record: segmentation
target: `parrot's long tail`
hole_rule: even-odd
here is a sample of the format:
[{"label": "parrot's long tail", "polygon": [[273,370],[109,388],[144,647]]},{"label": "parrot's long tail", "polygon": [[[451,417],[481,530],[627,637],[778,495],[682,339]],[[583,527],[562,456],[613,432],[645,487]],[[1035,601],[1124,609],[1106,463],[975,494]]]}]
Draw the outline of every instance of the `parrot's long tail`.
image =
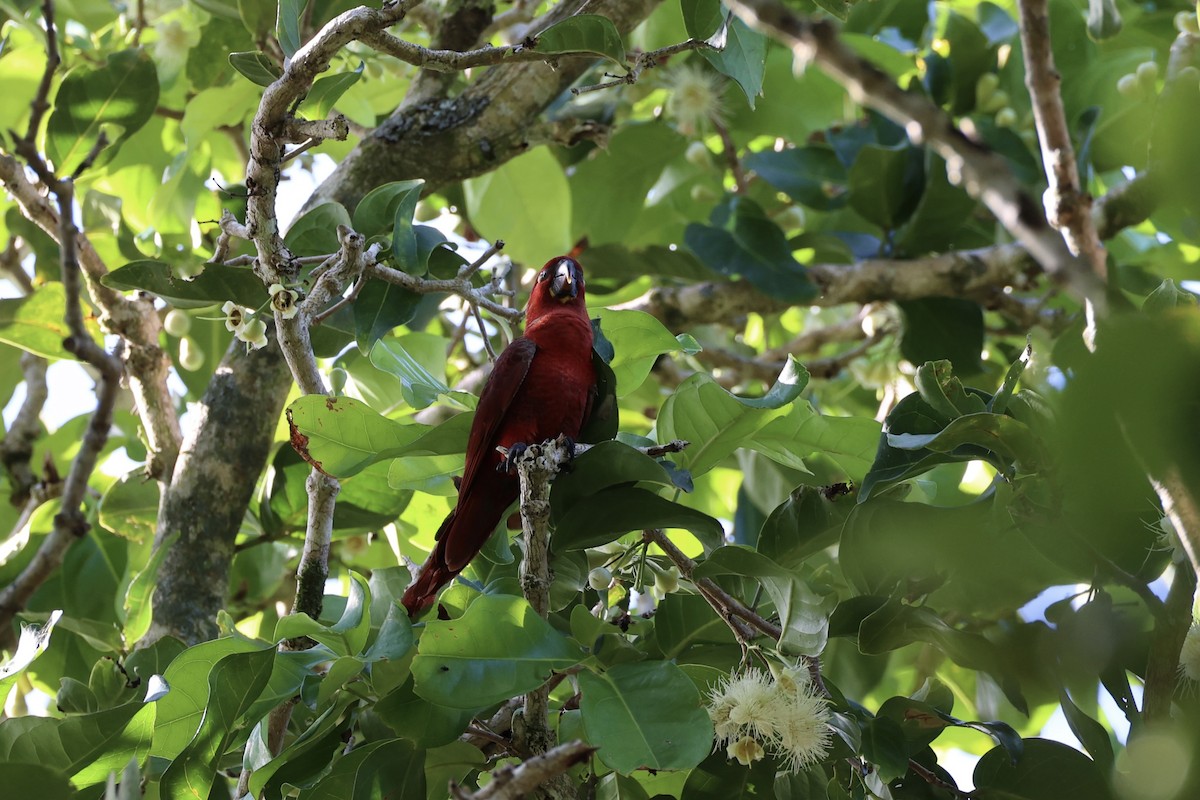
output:
[{"label": "parrot's long tail", "polygon": [[450,569],[445,562],[446,531],[451,527],[456,516],[456,511],[452,511],[443,523],[437,535],[438,542],[422,567],[417,578],[406,590],[401,600],[410,617],[414,619],[433,603],[440,589],[457,575],[459,571]]}]

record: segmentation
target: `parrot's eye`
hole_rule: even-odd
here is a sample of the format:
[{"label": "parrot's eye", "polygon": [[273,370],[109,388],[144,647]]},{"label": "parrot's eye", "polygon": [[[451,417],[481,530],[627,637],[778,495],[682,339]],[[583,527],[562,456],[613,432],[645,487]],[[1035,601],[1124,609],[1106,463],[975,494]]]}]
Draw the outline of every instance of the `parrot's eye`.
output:
[{"label": "parrot's eye", "polygon": [[548,277],[548,271],[544,270],[538,274],[537,281],[540,282],[545,281]]}]

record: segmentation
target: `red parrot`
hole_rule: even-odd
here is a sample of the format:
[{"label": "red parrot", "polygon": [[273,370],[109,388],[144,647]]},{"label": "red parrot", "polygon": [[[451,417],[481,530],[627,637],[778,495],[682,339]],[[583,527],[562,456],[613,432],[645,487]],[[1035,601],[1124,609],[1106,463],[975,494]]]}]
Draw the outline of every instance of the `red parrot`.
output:
[{"label": "red parrot", "polygon": [[481,394],[468,439],[465,468],[456,505],[436,534],[436,546],[401,600],[412,618],[431,605],[440,589],[462,571],[481,549],[510,505],[519,497],[519,481],[510,462],[496,451],[500,445],[518,454],[526,444],[537,443],[563,435],[574,441],[588,415],[597,386],[592,359],[593,332],[586,309],[583,270],[574,258],[563,256],[549,260],[538,274],[527,306],[525,335],[515,339],[500,354]]}]

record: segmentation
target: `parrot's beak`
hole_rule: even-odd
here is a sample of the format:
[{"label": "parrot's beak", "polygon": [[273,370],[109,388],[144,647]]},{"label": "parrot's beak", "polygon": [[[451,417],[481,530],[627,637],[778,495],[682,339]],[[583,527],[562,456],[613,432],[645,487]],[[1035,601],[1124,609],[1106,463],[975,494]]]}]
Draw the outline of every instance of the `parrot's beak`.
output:
[{"label": "parrot's beak", "polygon": [[574,259],[564,258],[558,261],[554,268],[554,273],[551,280],[550,289],[551,294],[561,302],[567,302],[578,296],[579,289],[584,284],[582,269]]}]

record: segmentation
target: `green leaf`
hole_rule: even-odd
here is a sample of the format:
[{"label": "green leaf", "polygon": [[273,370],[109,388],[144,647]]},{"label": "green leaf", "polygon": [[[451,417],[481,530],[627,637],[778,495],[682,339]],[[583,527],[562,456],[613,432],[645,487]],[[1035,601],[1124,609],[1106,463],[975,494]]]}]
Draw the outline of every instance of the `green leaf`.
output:
[{"label": "green leaf", "polygon": [[753,763],[747,768],[729,758],[723,750],[714,751],[697,767],[688,774],[680,796],[682,800],[729,800],[733,798],[769,798],[774,796],[774,785],[776,778],[776,763],[769,759],[761,759]]},{"label": "green leaf", "polygon": [[575,166],[568,180],[573,198],[587,198],[587,203],[574,203],[572,230],[575,238],[587,238],[590,247],[612,242],[621,242],[634,228],[643,212],[647,196],[669,162],[684,153],[687,140],[663,122],[622,126],[612,137],[605,148],[595,150],[591,156]]},{"label": "green leaf", "polygon": [[717,51],[705,49],[701,52],[714,68],[734,80],[743,89],[751,110],[755,107],[757,97],[761,94],[766,62],[766,37],[762,34],[752,30],[739,18],[735,18],[727,25],[725,41],[723,47]]},{"label": "green leaf", "polygon": [[257,308],[268,301],[268,293],[261,280],[248,268],[232,267],[216,264],[206,264],[202,272],[193,279],[180,278],[171,266],[165,262],[152,260],[141,260],[131,262],[103,276],[100,283],[111,288],[126,291],[146,291],[159,297],[178,308],[198,308],[211,306],[229,300],[248,308]]},{"label": "green leaf", "polygon": [[924,172],[922,150],[907,144],[894,147],[867,144],[859,150],[848,172],[849,203],[864,218],[888,231],[894,230],[909,218],[916,208],[924,189]]},{"label": "green leaf", "polygon": [[456,740],[463,733],[473,717],[474,711],[470,709],[455,709],[429,702],[416,695],[413,688],[411,676],[402,686],[381,698],[373,706],[374,712],[400,736],[423,748],[439,747]]},{"label": "green leaf", "polygon": [[286,413],[291,431],[292,444],[306,461],[327,473],[342,478],[352,476],[371,464],[397,456],[434,429],[420,424],[402,424],[382,416],[363,403],[347,397],[335,398],[308,396],[298,399],[289,406]]},{"label": "green leaf", "polygon": [[654,618],[656,640],[665,660],[675,659],[685,654],[688,649],[696,645],[726,644],[731,645],[736,643],[727,623],[715,612],[706,600],[697,595],[676,593],[665,596],[656,608]]},{"label": "green leaf", "polygon": [[53,359],[72,357],[62,348],[62,341],[69,336],[70,332],[64,320],[65,306],[65,292],[61,283],[53,282],[39,287],[33,294],[27,297],[0,300],[0,341],[42,357]]},{"label": "green leaf", "polygon": [[529,691],[545,683],[554,671],[566,669],[578,663],[582,655],[578,648],[541,618],[524,598],[484,595],[475,599],[458,620],[430,620],[420,640],[412,666],[416,694],[433,704],[462,709],[479,709]]},{"label": "green leaf", "polygon": [[815,456],[833,461],[855,485],[861,482],[871,467],[881,430],[879,423],[863,417],[836,417],[819,414],[807,400],[796,400],[786,415],[770,421],[748,439],[746,446],[786,466],[806,472],[810,472],[807,462]]},{"label": "green leaf", "polygon": [[49,766],[39,763],[0,763],[0,785],[5,786],[5,791],[17,797],[38,798],[38,800],[74,800],[78,796],[65,775]]},{"label": "green leaf", "polygon": [[921,397],[933,410],[942,415],[943,419],[947,423],[963,415],[979,413],[990,410],[981,398],[976,394],[967,392],[958,378],[954,376],[951,363],[945,360],[924,363],[918,368],[914,383]]},{"label": "green leaf", "polygon": [[645,380],[658,357],[663,354],[681,351],[681,343],[658,319],[644,312],[600,309],[598,313],[604,334],[611,343],[615,353],[609,365],[614,373],[618,390],[617,397],[624,397],[639,388]]},{"label": "green leaf", "polygon": [[996,747],[985,754],[976,765],[973,776],[974,789],[980,796],[1002,798],[1006,800],[1059,800],[1064,797],[1085,797],[1095,800],[1112,800],[1112,792],[1096,763],[1068,745],[1039,738],[1025,739],[1024,752],[1014,765],[1006,748]]},{"label": "green leaf", "polygon": [[959,417],[936,434],[885,434],[891,447],[906,450],[928,450],[945,454],[953,453],[965,444],[984,448],[1000,457],[989,459],[1003,467],[1010,463],[1015,464],[1022,473],[1036,473],[1042,471],[1048,462],[1048,455],[1033,430],[1012,417],[984,412]]},{"label": "green leaf", "polygon": [[481,235],[490,240],[502,239],[507,242],[505,251],[514,261],[531,266],[540,265],[554,255],[568,252],[571,247],[571,193],[561,165],[547,148],[539,147],[508,162],[497,169],[463,183],[468,215],[472,224]]},{"label": "green leaf", "polygon": [[21,632],[16,650],[10,659],[0,666],[0,700],[6,702],[12,688],[21,673],[46,650],[49,644],[51,634],[55,625],[62,617],[62,610],[57,610],[52,612],[44,625],[37,625],[26,623],[21,623]]},{"label": "green leaf", "polygon": [[155,548],[147,564],[134,575],[126,591],[123,603],[123,609],[125,613],[125,624],[123,630],[123,636],[126,643],[133,644],[139,641],[148,631],[152,620],[153,598],[161,565],[174,542],[178,539],[180,532],[176,531]]},{"label": "green leaf", "polygon": [[383,234],[389,234],[395,224],[398,206],[411,194],[412,190],[423,185],[424,180],[409,180],[385,183],[369,192],[356,206],[353,216],[354,229],[368,237]]},{"label": "green leaf", "polygon": [[907,750],[904,732],[897,722],[887,717],[879,716],[869,722],[863,730],[862,751],[865,757],[879,768],[879,775],[882,780],[889,783],[897,778],[902,777],[908,772],[909,755]]},{"label": "green leaf", "polygon": [[340,246],[337,236],[338,225],[351,226],[351,220],[347,210],[339,203],[330,201],[314,206],[293,222],[284,239],[286,246],[296,256],[312,256],[330,254],[338,251]]},{"label": "green leaf", "polygon": [[788,498],[770,512],[760,529],[756,546],[759,552],[782,566],[792,568],[799,566],[805,559],[835,542],[853,500],[847,499],[837,502],[826,498],[822,490],[802,485],[789,494]]},{"label": "green leaf", "polygon": [[661,463],[632,447],[619,441],[607,441],[596,445],[580,455],[573,461],[571,470],[556,477],[551,486],[551,519],[557,526],[575,505],[586,497],[608,488],[636,482],[646,482],[668,487],[674,486],[671,477]]},{"label": "green leaf", "polygon": [[706,551],[718,546],[724,539],[724,531],[718,520],[697,510],[674,502],[645,489],[626,486],[613,486],[583,498],[570,506],[558,521],[554,541],[557,550],[578,550],[607,543],[628,532],[648,528],[675,528],[689,530],[701,543]]},{"label": "green leaf", "polygon": [[255,643],[239,638],[224,638],[201,643],[187,649],[172,660],[162,677],[173,690],[156,702],[158,708],[151,755],[173,761],[193,742],[205,718],[213,689],[212,675],[226,680],[244,681],[249,674],[257,675],[258,671],[253,660],[248,664],[241,660],[232,662],[227,669],[220,666],[225,659],[263,653],[274,654],[274,647],[266,643]]},{"label": "green leaf", "polygon": [[978,372],[981,367],[981,354],[984,344],[984,328],[983,311],[976,302],[955,298],[934,297],[898,303],[904,314],[905,322],[900,344],[902,355],[914,364],[949,359],[958,375]]},{"label": "green leaf", "polygon": [[297,738],[276,757],[255,770],[251,778],[249,787],[253,796],[261,799],[282,800],[284,784],[303,785],[318,777],[333,757],[334,753],[343,750],[345,746],[344,737],[349,731],[354,718],[345,714],[347,708],[359,700],[349,692],[345,694],[317,716]]},{"label": "green leaf", "polygon": [[291,614],[280,619],[276,625],[275,640],[291,639],[307,636],[324,645],[336,654],[344,656],[355,656],[362,653],[370,633],[370,595],[367,580],[354,571],[350,571],[351,583],[345,606],[339,621],[330,626],[326,626],[302,613]]},{"label": "green leaf", "polygon": [[328,775],[313,787],[300,792],[300,800],[381,800],[385,798],[420,798],[426,795],[425,752],[399,739],[371,742],[356,748],[348,755],[337,761]]},{"label": "green leaf", "polygon": [[763,397],[752,399],[735,396],[719,386],[711,376],[705,373],[698,373],[685,380],[664,402],[659,412],[656,426],[657,438],[665,442],[680,438],[691,443],[684,452],[675,456],[675,463],[691,471],[697,477],[716,465],[772,420],[785,414],[785,407],[799,396],[808,382],[808,373],[796,359],[790,358],[773,387]]},{"label": "green leaf", "polygon": [[712,749],[713,729],[696,686],[680,668],[668,661],[617,665],[601,674],[584,671],[578,677],[581,695],[580,708],[588,740],[599,748],[598,756],[603,763],[616,771],[627,775],[638,769],[690,769],[702,762]]},{"label": "green leaf", "polygon": [[783,232],[753,201],[739,197],[734,197],[714,210],[710,226],[691,222],[684,230],[684,243],[691,252],[712,270],[729,277],[741,276],[768,295],[791,301],[802,302],[816,296],[817,290],[808,278],[806,269],[797,261]]},{"label": "green leaf", "polygon": [[719,30],[726,17],[718,0],[681,0],[680,4],[685,26],[688,36],[694,39],[706,40]]},{"label": "green leaf", "polygon": [[139,543],[152,539],[156,530],[160,491],[157,481],[147,479],[140,469],[127,474],[110,486],[101,498],[98,510],[98,522],[110,532]]},{"label": "green leaf", "polygon": [[259,51],[247,51],[245,52],[231,52],[228,57],[230,65],[241,74],[252,82],[263,87],[268,87],[283,75],[278,66],[265,54]]},{"label": "green leaf", "polygon": [[413,224],[413,218],[424,180],[408,181],[412,185],[397,198],[394,213],[392,235],[392,254],[400,269],[413,274],[424,273],[424,264],[420,263],[417,238]]},{"label": "green leaf", "polygon": [[[207,676],[208,696],[193,738],[173,760],[161,779],[161,792],[168,797],[207,800],[216,782],[218,765],[233,744],[238,732],[237,722],[254,703],[267,684],[272,672],[276,651],[272,645],[263,648],[228,655],[220,659]],[[184,686],[175,686],[172,693],[189,691]]]},{"label": "green leaf", "polygon": [[735,545],[722,547],[710,553],[694,572],[697,577],[715,577],[725,575],[735,575],[756,580],[761,584],[774,605],[783,629],[779,642],[782,647],[801,655],[817,656],[824,648],[828,634],[829,615],[836,603],[836,598],[831,595],[821,596],[812,591],[795,571],[782,567],[760,553],[745,547]]},{"label": "green leaf", "polygon": [[848,197],[848,178],[846,168],[831,147],[820,145],[810,145],[802,148],[791,148],[780,151],[766,150],[752,153],[744,159],[745,166],[753,171],[774,187],[785,193],[798,203],[817,210],[831,210],[844,206]]},{"label": "green leaf", "polygon": [[361,60],[355,70],[321,78],[314,82],[299,110],[304,116],[322,120],[327,119],[341,96],[361,78],[365,65]]},{"label": "green leaf", "polygon": [[46,137],[47,154],[60,174],[69,174],[75,170],[95,145],[102,130],[109,131],[110,144],[102,158],[110,159],[116,152],[116,148],[150,120],[158,103],[159,87],[156,68],[148,54],[139,48],[113,53],[101,68],[80,67],[73,70],[63,80],[54,99],[54,109],[47,122]]},{"label": "green leaf", "polygon": [[1073,701],[1065,688],[1059,690],[1059,701],[1071,731],[1084,746],[1092,757],[1103,775],[1111,774],[1114,761],[1114,755],[1110,733],[1102,724],[1079,708]]},{"label": "green leaf", "polygon": [[141,762],[149,752],[156,711],[155,703],[132,702],[106,710],[59,719],[30,716],[7,719],[0,723],[0,762],[37,764],[42,763],[52,764],[71,778],[72,784],[81,789],[104,782],[111,771],[119,771],[131,760]]},{"label": "green leaf", "polygon": [[277,38],[285,56],[290,59],[302,45],[301,39],[300,21],[304,8],[309,0],[279,0],[278,4],[277,29]]},{"label": "green leaf", "polygon": [[246,30],[255,41],[265,40],[271,32],[273,20],[271,14],[273,3],[264,3],[257,0],[237,0],[238,13]]},{"label": "green leaf", "polygon": [[543,53],[594,53],[605,57],[621,65],[625,65],[625,52],[620,33],[612,21],[605,17],[593,14],[577,14],[552,25],[538,35],[533,50]]},{"label": "green leaf", "polygon": [[415,316],[424,296],[384,280],[369,280],[353,303],[356,341],[361,352],[368,353],[375,347],[384,345],[381,339],[398,326],[408,323]]},{"label": "green leaf", "polygon": [[370,351],[371,363],[378,368],[399,378],[401,383],[401,392],[406,402],[415,409],[424,409],[436,401],[439,396],[447,396],[465,408],[474,408],[478,399],[470,393],[451,389],[445,382],[445,362],[446,340],[441,337],[423,333],[412,333],[401,337],[377,341]]}]

